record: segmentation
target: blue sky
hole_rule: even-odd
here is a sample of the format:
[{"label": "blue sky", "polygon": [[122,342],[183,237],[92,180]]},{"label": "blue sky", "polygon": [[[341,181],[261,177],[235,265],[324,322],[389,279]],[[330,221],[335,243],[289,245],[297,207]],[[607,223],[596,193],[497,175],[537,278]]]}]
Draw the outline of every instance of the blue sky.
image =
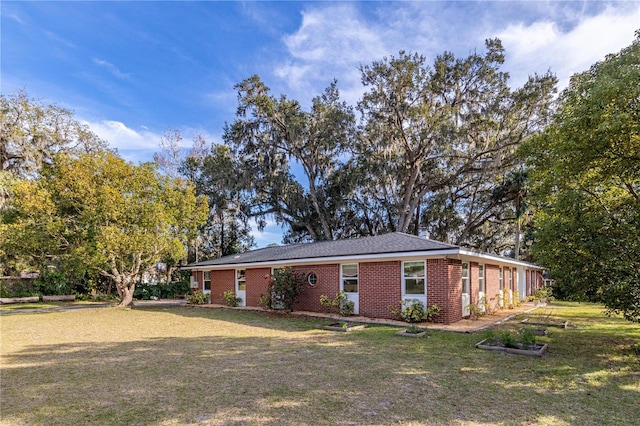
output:
[{"label": "blue sky", "polygon": [[[513,87],[521,85],[530,74],[552,71],[559,77],[561,89],[567,85],[571,74],[588,69],[590,65],[632,43],[635,29],[640,29],[640,2],[455,1],[391,2],[229,2],[205,1],[183,2],[163,1],[95,2],[67,1],[0,1],[0,82],[3,95],[24,88],[32,97],[70,109],[130,161],[150,161],[166,128],[181,130],[186,148],[197,132],[211,142],[220,143],[224,123],[233,121],[236,105],[235,84],[257,73],[276,95],[284,94],[306,105],[336,77],[343,98],[354,106],[362,93],[358,66],[404,50],[420,53],[431,59],[446,50],[462,56],[474,50],[483,51],[485,38],[500,37],[506,49],[507,58],[504,69],[510,73]],[[281,240],[281,229],[272,224],[262,233],[254,232],[259,247]]]}]

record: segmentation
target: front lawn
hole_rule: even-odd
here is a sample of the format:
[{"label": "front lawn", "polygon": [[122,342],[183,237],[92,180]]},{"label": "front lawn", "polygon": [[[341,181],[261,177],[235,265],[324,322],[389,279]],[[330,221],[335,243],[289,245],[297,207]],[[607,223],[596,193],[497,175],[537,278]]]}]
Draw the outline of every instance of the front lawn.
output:
[{"label": "front lawn", "polygon": [[[217,424],[295,425],[380,424],[620,425],[637,423],[640,394],[640,357],[632,351],[631,344],[640,341],[640,327],[622,319],[605,317],[597,305],[573,305],[535,314],[571,322],[576,328],[551,330],[543,339],[551,345],[544,358],[513,356],[473,349],[473,345],[484,337],[484,333],[466,334],[429,331],[428,338],[408,339],[395,335],[396,327],[374,326],[346,333],[319,330],[320,320],[278,317],[261,312],[187,307],[122,309],[108,308],[1,316],[1,425],[45,424],[49,425],[116,424],[138,425]],[[515,329],[520,325],[516,321],[500,326]]]}]

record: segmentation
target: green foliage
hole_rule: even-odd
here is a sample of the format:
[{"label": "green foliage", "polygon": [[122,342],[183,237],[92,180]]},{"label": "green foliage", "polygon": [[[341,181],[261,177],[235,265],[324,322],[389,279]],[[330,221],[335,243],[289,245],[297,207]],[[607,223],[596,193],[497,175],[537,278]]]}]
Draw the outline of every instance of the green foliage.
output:
[{"label": "green foliage", "polygon": [[271,296],[265,294],[261,294],[258,299],[257,304],[257,306],[261,307],[266,310],[268,310],[272,308]]},{"label": "green foliage", "polygon": [[555,282],[554,292],[559,298],[600,301],[613,313],[622,313],[629,321],[640,321],[640,138],[640,83],[640,32],[632,45],[594,65],[587,71],[572,76],[569,87],[559,97],[559,107],[552,124],[539,136],[522,148],[528,159],[535,204],[535,243],[532,249],[538,262],[546,266]]},{"label": "green foliage", "polygon": [[518,339],[514,334],[513,332],[509,331],[504,331],[499,334],[499,336],[500,340],[503,345],[508,348],[517,348],[518,346]]},{"label": "green foliage", "polygon": [[439,315],[441,313],[441,309],[439,305],[435,304],[433,304],[426,309],[424,316],[424,320],[431,322],[434,321],[435,317]]},{"label": "green foliage", "polygon": [[520,337],[520,342],[522,343],[523,347],[527,349],[535,347],[536,343],[536,335],[534,331],[531,327],[524,327],[519,331]]},{"label": "green foliage", "polygon": [[236,307],[242,302],[242,298],[236,297],[235,291],[224,291],[221,296],[226,305],[230,307]]},{"label": "green foliage", "polygon": [[281,308],[289,311],[293,311],[293,307],[300,295],[306,289],[306,275],[300,272],[296,272],[290,267],[274,269],[274,273],[270,275],[268,288],[272,303],[272,308]]},{"label": "green foliage", "polygon": [[[258,76],[254,75],[235,86],[238,92],[238,108],[235,122],[225,128],[224,140],[237,153],[245,181],[252,193],[256,216],[263,219],[266,213],[273,215],[278,223],[289,224],[288,240],[299,241],[308,238],[315,240],[333,240],[342,233],[344,227],[337,212],[343,209],[347,202],[344,194],[352,186],[349,177],[342,172],[342,165],[339,160],[349,147],[355,135],[355,119],[352,109],[339,99],[339,94],[335,80],[320,96],[312,98],[310,111],[305,111],[298,101],[289,99],[283,95],[276,99]],[[309,186],[306,190],[297,181],[290,170],[292,161],[300,164]]]},{"label": "green foliage", "polygon": [[206,200],[196,198],[193,187],[182,180],[176,180],[160,175],[151,163],[136,166],[126,162],[109,151],[91,154],[81,154],[76,157],[57,155],[52,162],[41,169],[42,178],[35,181],[23,181],[15,186],[14,218],[8,227],[12,238],[6,246],[20,254],[30,253],[34,260],[46,261],[53,257],[63,259],[66,264],[80,265],[94,273],[98,273],[113,280],[124,305],[131,303],[137,280],[146,271],[153,270],[159,261],[176,263],[185,256],[185,244],[194,237],[198,223],[203,221],[207,211]]},{"label": "green foliage", "polygon": [[194,293],[186,296],[188,303],[198,305],[203,304],[207,302],[209,298],[209,295],[204,293],[202,290],[197,290],[193,292]]},{"label": "green foliage", "polygon": [[344,292],[338,292],[334,298],[332,299],[325,295],[320,295],[320,301],[321,305],[325,307],[334,309],[338,311],[341,316],[349,316],[353,315],[355,306],[354,302],[349,300],[347,296]]},{"label": "green foliage", "polygon": [[410,299],[406,300],[402,300],[399,309],[391,305],[389,308],[393,315],[397,317],[400,320],[405,321],[410,323],[421,322],[426,313],[425,311],[424,304],[420,300],[416,299]]},{"label": "green foliage", "polygon": [[40,295],[65,295],[70,293],[65,276],[57,272],[45,271],[44,270],[34,284],[34,291]]}]

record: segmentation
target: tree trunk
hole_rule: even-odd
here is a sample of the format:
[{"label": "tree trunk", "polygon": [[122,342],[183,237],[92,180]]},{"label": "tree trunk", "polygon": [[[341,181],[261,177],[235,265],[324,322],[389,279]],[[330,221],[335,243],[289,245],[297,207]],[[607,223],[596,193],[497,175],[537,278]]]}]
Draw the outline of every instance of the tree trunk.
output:
[{"label": "tree trunk", "polygon": [[135,288],[135,284],[133,284],[129,287],[130,286],[123,286],[121,290],[122,290],[122,297],[120,302],[118,306],[121,307],[128,307],[133,306],[133,296]]}]

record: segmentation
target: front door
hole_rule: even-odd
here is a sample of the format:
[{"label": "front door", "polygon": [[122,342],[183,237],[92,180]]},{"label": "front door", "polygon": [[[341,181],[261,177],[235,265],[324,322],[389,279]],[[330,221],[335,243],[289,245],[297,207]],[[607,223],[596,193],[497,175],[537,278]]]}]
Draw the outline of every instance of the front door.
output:
[{"label": "front door", "polygon": [[462,263],[462,316],[465,317],[470,315],[470,311],[469,307],[470,303],[470,293],[469,270],[469,263]]},{"label": "front door", "polygon": [[340,291],[344,293],[347,296],[348,300],[354,303],[354,314],[359,314],[359,276],[358,263],[353,264],[342,264],[341,268]]},{"label": "front door", "polygon": [[237,306],[246,306],[246,281],[245,270],[236,270],[236,275],[235,292],[237,298],[242,299]]}]

